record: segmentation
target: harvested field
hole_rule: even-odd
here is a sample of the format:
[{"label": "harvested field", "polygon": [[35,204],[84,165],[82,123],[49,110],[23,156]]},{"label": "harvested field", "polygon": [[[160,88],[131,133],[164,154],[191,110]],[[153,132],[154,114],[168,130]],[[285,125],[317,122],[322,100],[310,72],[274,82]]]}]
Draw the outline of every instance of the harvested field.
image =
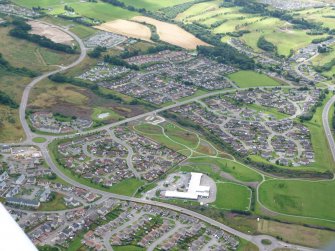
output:
[{"label": "harvested field", "polygon": [[56,43],[69,44],[71,45],[73,41],[72,37],[66,33],[58,29],[46,24],[35,21],[31,21],[27,22],[32,26],[31,34],[34,34],[46,37]]},{"label": "harvested field", "polygon": [[135,22],[120,19],[104,23],[95,27],[98,29],[122,35],[133,38],[141,39],[146,41],[150,41],[151,33],[150,29],[146,26]]},{"label": "harvested field", "polygon": [[176,25],[156,20],[152,18],[142,16],[138,16],[131,19],[138,22],[143,22],[156,26],[157,32],[160,37],[161,40],[174,45],[179,46],[186,49],[195,49],[199,45],[208,45],[208,44],[195,37],[195,36]]}]

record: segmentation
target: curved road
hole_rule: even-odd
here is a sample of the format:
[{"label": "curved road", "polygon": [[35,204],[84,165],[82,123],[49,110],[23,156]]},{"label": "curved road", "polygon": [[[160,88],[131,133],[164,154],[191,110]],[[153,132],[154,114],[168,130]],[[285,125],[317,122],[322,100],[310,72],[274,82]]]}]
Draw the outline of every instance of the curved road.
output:
[{"label": "curved road", "polygon": [[[36,78],[25,87],[21,100],[19,111],[20,121],[24,130],[26,135],[26,139],[25,142],[28,143],[32,143],[32,139],[36,136],[30,129],[25,117],[26,115],[26,109],[29,98],[29,95],[32,88],[38,83],[44,79],[52,75],[66,70],[76,66],[82,62],[85,59],[86,55],[86,49],[82,41],[78,36],[71,32],[70,31],[58,26],[52,25],[53,26],[66,33],[73,37],[75,41],[79,44],[80,48],[80,55],[75,62],[74,62],[69,65],[62,67],[61,65],[60,69],[45,73],[40,76]],[[44,22],[40,22],[42,23],[50,25],[50,24]]]},{"label": "curved road", "polygon": [[[288,244],[280,241],[270,236],[254,236],[243,233],[227,226],[208,217],[187,209],[182,208],[177,206],[164,203],[115,194],[103,191],[87,186],[73,180],[67,176],[61,171],[58,168],[54,163],[48,151],[48,143],[57,137],[53,136],[45,137],[49,140],[42,144],[35,144],[32,141],[33,137],[38,136],[31,132],[31,131],[25,117],[25,113],[31,89],[38,83],[51,75],[71,68],[81,63],[86,56],[86,49],[81,39],[71,32],[61,27],[51,25],[63,31],[73,37],[80,47],[81,52],[79,58],[71,64],[54,71],[46,73],[36,78],[29,84],[26,87],[23,94],[20,106],[20,118],[22,125],[27,137],[25,141],[26,144],[33,144],[41,148],[44,157],[47,163],[53,171],[62,179],[74,186],[81,188],[100,194],[105,198],[111,198],[156,206],[169,209],[192,216],[228,232],[241,238],[251,242],[258,246],[261,251],[269,251],[278,248],[290,248],[303,251],[310,251],[315,249],[313,249]],[[106,129],[112,126],[120,125],[162,111],[185,104],[204,97],[215,95],[215,93],[210,93],[182,102],[177,102],[176,104],[154,111],[117,122],[95,130],[90,131],[89,133]],[[261,243],[261,239],[270,239],[273,243],[268,246]]]},{"label": "curved road", "polygon": [[334,137],[333,137],[329,122],[329,112],[331,107],[335,102],[335,96],[333,96],[327,103],[323,111],[322,116],[323,125],[326,135],[329,145],[330,149],[332,153],[333,159],[335,162],[335,144]]}]

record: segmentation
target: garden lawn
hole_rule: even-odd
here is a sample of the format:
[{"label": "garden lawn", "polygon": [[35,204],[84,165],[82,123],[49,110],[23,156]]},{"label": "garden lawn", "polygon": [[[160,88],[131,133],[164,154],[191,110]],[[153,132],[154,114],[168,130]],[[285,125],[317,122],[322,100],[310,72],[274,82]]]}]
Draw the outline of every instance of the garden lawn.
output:
[{"label": "garden lawn", "polygon": [[256,87],[269,86],[280,86],[281,84],[275,80],[263,74],[252,71],[238,71],[227,76],[232,80],[241,88]]},{"label": "garden lawn", "polygon": [[270,209],[282,213],[303,216],[315,217],[318,218],[331,220],[335,220],[334,208],[335,208],[335,181],[327,181],[315,182],[292,180],[267,180],[259,187],[259,196],[260,202]]},{"label": "garden lawn", "polygon": [[227,183],[216,183],[217,189],[216,201],[212,205],[220,209],[235,210],[248,211],[249,209],[251,196],[252,196],[251,190],[245,186],[233,183]]}]

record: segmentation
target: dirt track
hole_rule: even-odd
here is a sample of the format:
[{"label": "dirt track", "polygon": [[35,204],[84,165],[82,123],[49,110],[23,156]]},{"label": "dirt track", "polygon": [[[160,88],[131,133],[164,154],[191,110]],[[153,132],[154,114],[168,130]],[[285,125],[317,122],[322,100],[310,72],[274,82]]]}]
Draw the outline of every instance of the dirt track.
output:
[{"label": "dirt track", "polygon": [[71,36],[62,31],[51,26],[46,24],[34,21],[29,21],[28,24],[32,26],[32,30],[29,32],[32,34],[34,34],[46,37],[56,43],[69,44],[67,45],[72,44],[73,40]]}]

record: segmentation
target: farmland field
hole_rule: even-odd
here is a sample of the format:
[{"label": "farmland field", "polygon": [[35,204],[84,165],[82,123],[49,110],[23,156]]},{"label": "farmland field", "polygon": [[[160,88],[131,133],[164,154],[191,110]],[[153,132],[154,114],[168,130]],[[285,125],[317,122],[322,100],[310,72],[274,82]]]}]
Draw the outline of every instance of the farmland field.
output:
[{"label": "farmland field", "polygon": [[168,7],[192,1],[193,0],[158,0],[160,1],[154,0],[135,0],[137,1],[129,0],[120,0],[123,2],[127,5],[130,5],[139,8],[144,8],[150,10],[157,10],[166,7]]},{"label": "farmland field", "polygon": [[297,215],[313,217],[330,220],[335,220],[334,209],[335,205],[335,201],[333,198],[335,191],[335,182],[331,181],[318,182],[291,180],[268,180],[261,185],[259,191],[259,198],[262,204],[263,204],[270,209],[275,211],[287,214]]},{"label": "farmland field", "polygon": [[208,44],[195,37],[195,36],[176,25],[156,20],[152,18],[141,16],[137,16],[132,19],[132,20],[140,22],[145,22],[150,24],[156,26],[157,30],[157,32],[161,40],[168,43],[179,46],[186,49],[196,49],[197,46],[202,45],[208,45]]},{"label": "farmland field", "polygon": [[242,88],[252,87],[259,86],[278,86],[281,84],[280,83],[273,79],[263,74],[258,73],[251,71],[238,71],[240,72],[233,73],[227,76],[230,78],[230,79],[237,83],[238,86]]},{"label": "farmland field", "polygon": [[56,15],[61,14],[65,12],[64,7],[66,5],[72,7],[78,15],[96,19],[103,21],[109,21],[121,18],[126,18],[124,19],[130,18],[134,16],[139,14],[119,7],[114,6],[111,4],[105,3],[101,1],[97,1],[96,3],[92,2],[84,2],[77,0],[70,0],[65,2],[60,0],[41,0],[43,1],[35,0],[30,1],[20,0],[16,0],[12,2],[14,2],[22,6],[28,7],[28,8],[40,6],[41,7],[51,9],[46,11],[49,14]]},{"label": "farmland field", "polygon": [[141,39],[146,41],[150,41],[151,33],[150,29],[146,26],[145,25],[130,21],[119,19],[114,21],[113,21],[101,24],[101,25],[95,27],[98,29],[110,32],[112,32],[129,37]]}]

